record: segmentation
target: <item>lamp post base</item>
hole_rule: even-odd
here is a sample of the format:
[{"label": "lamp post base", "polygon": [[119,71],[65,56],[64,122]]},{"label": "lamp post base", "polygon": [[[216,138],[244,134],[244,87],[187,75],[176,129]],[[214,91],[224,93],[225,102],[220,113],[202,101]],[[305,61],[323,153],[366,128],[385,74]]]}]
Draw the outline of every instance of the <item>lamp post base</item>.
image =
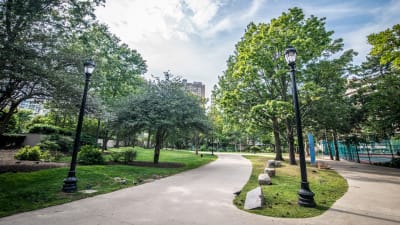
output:
[{"label": "lamp post base", "polygon": [[77,191],[77,183],[78,179],[75,177],[66,177],[68,178],[64,179],[64,184],[62,190],[64,192],[68,193],[72,193]]},{"label": "lamp post base", "polygon": [[300,206],[312,208],[316,207],[316,204],[314,200],[314,194],[309,188],[308,182],[302,182],[301,185],[301,187],[298,193],[298,203]]}]

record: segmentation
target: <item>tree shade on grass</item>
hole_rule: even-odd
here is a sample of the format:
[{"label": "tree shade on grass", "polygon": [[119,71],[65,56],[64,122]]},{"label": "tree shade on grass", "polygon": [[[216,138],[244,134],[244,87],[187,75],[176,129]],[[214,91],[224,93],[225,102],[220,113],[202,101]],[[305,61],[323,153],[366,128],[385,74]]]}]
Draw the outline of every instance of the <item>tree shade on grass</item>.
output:
[{"label": "tree shade on grass", "polygon": [[[310,166],[307,167],[308,179],[310,186],[315,194],[316,208],[311,208],[301,207],[297,204],[298,196],[297,194],[300,187],[300,172],[298,166],[293,166],[283,162],[282,167],[276,169],[276,176],[271,178],[273,184],[269,186],[262,186],[266,204],[262,208],[248,211],[258,214],[275,217],[301,218],[312,217],[320,215],[332,206],[334,202],[344,195],[348,188],[347,181],[333,170],[320,170]],[[252,156],[245,156],[252,162],[253,168],[251,176],[248,182],[243,188],[240,194],[234,199],[234,203],[238,208],[243,209],[245,199],[247,192],[258,186],[258,175],[262,173],[265,167],[266,161],[272,158]]]},{"label": "tree shade on grass", "polygon": [[[160,158],[160,162],[169,162],[182,163],[186,166],[179,168],[164,168],[140,167],[125,165],[121,165],[81,166],[77,166],[78,190],[95,189],[97,192],[90,194],[79,192],[68,194],[61,192],[62,182],[67,172],[67,168],[62,168],[50,169],[26,173],[8,173],[0,174],[0,217],[22,212],[46,207],[76,200],[99,194],[106,193],[139,184],[148,179],[163,177],[167,176],[190,169],[198,167],[214,160],[217,157],[209,155],[198,156],[190,152],[184,151],[166,151]],[[138,160],[152,161],[152,151],[136,148],[138,152]],[[120,181],[125,179],[125,183]]]}]

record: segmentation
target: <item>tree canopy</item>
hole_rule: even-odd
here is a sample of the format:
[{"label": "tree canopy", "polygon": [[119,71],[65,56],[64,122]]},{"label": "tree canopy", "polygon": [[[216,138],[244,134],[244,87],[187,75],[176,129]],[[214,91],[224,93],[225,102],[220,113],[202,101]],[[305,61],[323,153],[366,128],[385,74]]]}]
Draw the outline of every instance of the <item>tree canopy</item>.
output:
[{"label": "tree canopy", "polygon": [[191,94],[184,89],[181,80],[167,73],[166,80],[157,79],[154,83],[150,81],[143,92],[131,95],[119,105],[119,110],[116,117],[116,125],[126,130],[130,130],[132,133],[136,132],[149,130],[154,132],[156,141],[154,155],[154,163],[158,163],[160,153],[163,143],[167,136],[180,131],[189,132],[196,130],[207,132],[209,125],[204,109],[201,105],[201,99]]}]

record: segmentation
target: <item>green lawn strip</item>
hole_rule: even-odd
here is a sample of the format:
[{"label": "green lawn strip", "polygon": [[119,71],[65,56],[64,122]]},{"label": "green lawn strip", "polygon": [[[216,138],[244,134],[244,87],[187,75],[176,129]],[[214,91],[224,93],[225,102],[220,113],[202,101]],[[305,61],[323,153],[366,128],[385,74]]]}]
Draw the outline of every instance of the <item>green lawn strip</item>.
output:
[{"label": "green lawn strip", "polygon": [[[283,161],[282,167],[276,169],[276,176],[272,178],[272,185],[266,186],[262,186],[262,188],[266,203],[262,208],[253,210],[245,210],[258,214],[275,217],[298,218],[303,218],[312,217],[320,215],[330,208],[334,202],[344,195],[348,188],[347,181],[333,170],[320,170],[307,164],[307,172],[309,184],[311,189],[315,194],[314,198],[317,205],[317,208],[309,208],[301,207],[297,204],[298,198],[297,193],[300,187],[300,171],[299,166],[293,166]],[[263,173],[267,160],[272,158],[256,156],[244,156],[252,162],[253,168],[251,176],[248,182],[242,190],[241,194],[234,199],[234,203],[238,208],[243,209],[244,204],[247,192],[258,186],[258,175]]]},{"label": "green lawn strip", "polygon": [[[98,191],[91,194],[87,194],[79,192],[71,194],[67,194],[62,192],[63,179],[67,177],[68,168],[56,168],[32,172],[16,173],[8,173],[0,174],[0,217],[11,215],[17,213],[46,207],[109,192],[139,184],[147,179],[163,177],[178,173],[179,172],[198,167],[216,159],[216,156],[206,155],[201,157],[190,152],[182,151],[165,151],[161,151],[160,162],[172,162],[185,164],[185,166],[180,168],[163,168],[141,167],[125,165],[113,165],[77,166],[76,173],[78,180],[78,190],[94,189]],[[137,160],[152,161],[152,151],[139,148],[135,148],[138,152]],[[124,184],[120,180],[125,180]]]}]

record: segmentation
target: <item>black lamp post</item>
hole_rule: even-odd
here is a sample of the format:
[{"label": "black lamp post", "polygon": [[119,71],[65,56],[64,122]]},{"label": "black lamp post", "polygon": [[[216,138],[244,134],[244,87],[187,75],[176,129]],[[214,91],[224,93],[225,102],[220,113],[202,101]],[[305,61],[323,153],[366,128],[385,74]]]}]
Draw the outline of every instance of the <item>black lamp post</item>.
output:
[{"label": "black lamp post", "polygon": [[68,173],[68,177],[64,180],[64,184],[62,190],[64,192],[69,192],[67,193],[76,192],[77,190],[77,179],[75,175],[75,170],[76,166],[77,156],[80,146],[80,138],[83,120],[84,114],[87,95],[90,78],[95,67],[95,64],[92,59],[84,63],[84,67],[85,77],[86,75],[84,90],[79,115],[78,122],[76,130],[76,134],[74,142],[72,157],[71,162],[70,169]]},{"label": "black lamp post", "polygon": [[307,180],[306,164],[304,152],[304,147],[302,131],[301,118],[298,99],[297,87],[295,77],[295,62],[297,53],[295,48],[290,47],[285,50],[285,58],[287,62],[291,69],[292,90],[293,94],[293,100],[295,112],[296,124],[298,140],[299,150],[300,167],[301,177],[301,187],[298,193],[299,198],[298,199],[298,203],[300,206],[311,207],[315,207],[316,205],[314,199],[314,193],[310,190],[308,181]]}]

